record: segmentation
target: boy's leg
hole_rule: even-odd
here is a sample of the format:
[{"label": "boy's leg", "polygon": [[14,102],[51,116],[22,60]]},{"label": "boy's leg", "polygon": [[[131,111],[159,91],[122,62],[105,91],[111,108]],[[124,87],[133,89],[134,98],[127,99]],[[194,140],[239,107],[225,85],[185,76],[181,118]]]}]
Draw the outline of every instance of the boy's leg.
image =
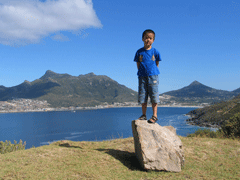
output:
[{"label": "boy's leg", "polygon": [[147,103],[142,103],[142,114],[145,115],[146,115],[147,107]]},{"label": "boy's leg", "polygon": [[152,103],[153,116],[147,121],[150,123],[154,123],[158,120],[157,117],[157,103]]},{"label": "boy's leg", "polygon": [[[147,84],[148,84],[147,79],[146,77],[139,77],[139,83],[138,98],[139,105],[140,103],[142,106],[142,116],[138,119],[140,119],[143,120],[141,119],[147,120],[146,116],[147,106],[148,93]],[[145,117],[142,117],[143,116]]]},{"label": "boy's leg", "polygon": [[153,116],[157,117],[157,103],[152,103]]},{"label": "boy's leg", "polygon": [[159,83],[158,76],[156,75],[152,76],[150,76],[149,79],[149,94],[151,99],[152,105],[153,115],[151,119],[150,118],[148,122],[153,123],[154,123],[158,120],[157,117],[157,105],[159,101],[158,85]]}]

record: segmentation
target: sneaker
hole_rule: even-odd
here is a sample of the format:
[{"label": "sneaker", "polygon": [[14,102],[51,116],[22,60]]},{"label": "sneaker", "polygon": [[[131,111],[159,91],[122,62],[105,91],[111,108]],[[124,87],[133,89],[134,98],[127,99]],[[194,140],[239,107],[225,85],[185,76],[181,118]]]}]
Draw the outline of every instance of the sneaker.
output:
[{"label": "sneaker", "polygon": [[142,115],[142,116],[137,119],[139,120],[147,120],[147,119],[146,115]]}]

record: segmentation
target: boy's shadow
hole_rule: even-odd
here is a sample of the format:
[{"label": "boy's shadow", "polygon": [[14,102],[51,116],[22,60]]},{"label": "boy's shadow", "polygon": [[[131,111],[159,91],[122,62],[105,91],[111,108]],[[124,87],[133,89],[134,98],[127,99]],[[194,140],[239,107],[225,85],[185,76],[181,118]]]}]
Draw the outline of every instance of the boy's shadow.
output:
[{"label": "boy's shadow", "polygon": [[143,171],[145,170],[141,167],[139,162],[135,154],[136,153],[127,152],[129,151],[124,151],[113,149],[96,149],[96,150],[107,153],[108,154],[112,156],[116,159],[120,161],[120,162],[131,170],[134,170]]}]

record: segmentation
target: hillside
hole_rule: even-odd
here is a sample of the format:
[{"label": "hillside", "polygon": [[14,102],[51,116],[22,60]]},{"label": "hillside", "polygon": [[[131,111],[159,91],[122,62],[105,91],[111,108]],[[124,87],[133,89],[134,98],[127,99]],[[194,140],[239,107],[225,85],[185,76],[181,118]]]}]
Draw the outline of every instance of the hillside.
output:
[{"label": "hillside", "polygon": [[240,155],[240,143],[238,140],[209,138],[196,138],[180,137],[183,145],[185,156],[185,166],[180,173],[167,172],[163,171],[157,172],[153,171],[145,172],[140,166],[136,157],[134,149],[134,142],[133,138],[110,140],[112,141],[91,142],[81,141],[83,142],[73,141],[59,141],[49,145],[4,154],[0,154],[0,175],[1,179],[32,179],[36,180],[41,179],[68,179],[77,180],[81,179],[122,180],[138,180],[142,179],[155,180],[165,179],[169,180],[184,179],[239,179],[240,175]]},{"label": "hillside", "polygon": [[239,94],[240,92],[240,88],[237,89],[232,92],[237,93]]},{"label": "hillside", "polygon": [[191,111],[188,114],[186,114],[191,116],[192,117],[186,121],[190,124],[201,126],[208,126],[219,127],[227,120],[235,114],[239,112],[240,112],[240,95],[238,95],[238,96],[230,100],[221,102],[210,106],[198,109]]},{"label": "hillside", "polygon": [[4,101],[16,98],[36,99],[41,100],[46,100],[52,107],[87,106],[93,106],[101,104],[106,102],[110,104],[117,102],[137,102],[137,92],[136,92],[117,82],[106,76],[100,75],[96,75],[92,73],[86,74],[87,75],[72,76],[68,74],[59,74],[48,70],[42,77],[32,82],[26,81],[19,85],[14,87],[7,88],[3,86],[0,86],[0,101]]},{"label": "hillside", "polygon": [[189,104],[194,105],[198,105],[202,103],[207,103],[209,104],[213,103],[227,100],[231,99],[239,94],[239,92],[240,88],[234,91],[230,91],[218,90],[204,85],[197,81],[194,81],[189,85],[178,90],[177,90],[166,92],[160,95],[160,97],[167,97],[167,99],[168,103],[172,101],[172,102]]}]

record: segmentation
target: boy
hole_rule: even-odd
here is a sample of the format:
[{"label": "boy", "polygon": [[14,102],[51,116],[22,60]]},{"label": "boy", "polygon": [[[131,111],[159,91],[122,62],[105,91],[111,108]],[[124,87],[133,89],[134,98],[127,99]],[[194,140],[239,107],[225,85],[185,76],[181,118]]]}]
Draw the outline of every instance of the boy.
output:
[{"label": "boy", "polygon": [[149,95],[152,103],[153,115],[148,121],[148,123],[154,123],[158,120],[157,115],[157,104],[159,101],[158,86],[159,82],[158,78],[158,74],[160,74],[158,67],[159,63],[160,60],[161,62],[160,54],[156,49],[152,47],[152,43],[154,42],[155,38],[155,33],[152,29],[148,29],[143,32],[142,36],[142,40],[145,46],[141,48],[136,52],[134,60],[137,64],[138,72],[139,85],[138,94],[138,101],[142,106],[142,116],[138,119],[141,120],[147,120],[146,113],[147,109],[147,105],[148,97]]}]

